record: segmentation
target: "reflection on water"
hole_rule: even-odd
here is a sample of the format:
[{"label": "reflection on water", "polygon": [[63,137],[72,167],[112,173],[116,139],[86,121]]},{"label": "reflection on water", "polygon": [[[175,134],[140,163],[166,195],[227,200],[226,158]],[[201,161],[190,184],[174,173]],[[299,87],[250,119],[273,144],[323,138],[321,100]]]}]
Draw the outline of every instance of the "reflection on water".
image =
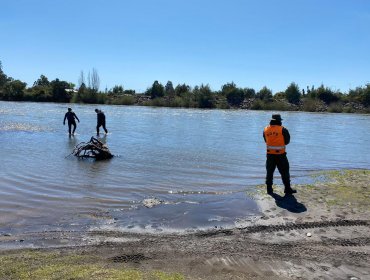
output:
[{"label": "reflection on water", "polygon": [[[119,155],[108,161],[98,162],[67,157],[78,143],[89,141],[96,132],[96,105],[73,105],[73,109],[81,120],[74,136],[68,137],[68,127],[62,124],[66,108],[71,104],[53,104],[0,102],[0,144],[2,148],[2,157],[0,189],[0,232],[6,228],[11,230],[52,229],[72,226],[85,227],[113,222],[109,226],[140,229],[187,228],[210,226],[226,226],[257,213],[256,204],[246,196],[246,191],[258,184],[263,184],[265,175],[265,148],[261,132],[269,120],[272,112],[177,109],[117,106],[101,106],[107,117],[108,135],[100,135],[99,140],[108,145],[113,154]],[[370,126],[370,117],[365,115],[300,113],[294,112],[282,112],[284,123],[293,137],[287,151],[290,163],[293,184],[308,182],[311,171],[350,168],[369,168],[370,160],[367,145],[370,140],[370,135],[365,128]],[[145,198],[156,198],[165,202],[149,210],[140,204]],[[282,184],[277,171],[275,183]]]},{"label": "reflection on water", "polygon": [[14,131],[14,132],[18,131],[29,132],[40,132],[47,131],[47,128],[45,128],[41,126],[34,125],[26,123],[7,123],[0,129],[3,131]]},{"label": "reflection on water", "polygon": [[68,142],[67,140],[68,146],[68,150],[73,150],[75,146],[79,143],[77,139],[78,138],[72,135],[67,136],[69,137]]}]

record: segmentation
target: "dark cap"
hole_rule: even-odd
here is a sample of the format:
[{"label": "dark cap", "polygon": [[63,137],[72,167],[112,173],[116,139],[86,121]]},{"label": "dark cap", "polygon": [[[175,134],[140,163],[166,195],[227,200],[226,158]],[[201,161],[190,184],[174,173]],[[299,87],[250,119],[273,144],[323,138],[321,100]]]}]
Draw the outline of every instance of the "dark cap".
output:
[{"label": "dark cap", "polygon": [[280,114],[273,114],[272,117],[271,121],[272,120],[277,121],[281,121],[284,119],[282,119]]},{"label": "dark cap", "polygon": [[72,108],[68,108],[68,111],[72,111]]}]

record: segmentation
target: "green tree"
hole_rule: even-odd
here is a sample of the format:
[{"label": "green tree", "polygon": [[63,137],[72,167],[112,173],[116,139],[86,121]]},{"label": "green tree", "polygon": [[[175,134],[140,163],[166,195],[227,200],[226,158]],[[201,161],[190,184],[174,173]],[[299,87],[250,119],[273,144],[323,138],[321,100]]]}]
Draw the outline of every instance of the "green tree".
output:
[{"label": "green tree", "polygon": [[13,79],[9,77],[3,72],[2,63],[0,60],[0,90],[3,89],[6,83],[12,80]]},{"label": "green tree", "polygon": [[357,88],[353,90],[351,89],[348,94],[348,97],[351,101],[363,103],[362,104],[367,107],[370,106],[370,84],[368,84],[364,87],[357,87]]},{"label": "green tree", "polygon": [[272,91],[265,86],[256,94],[256,97],[264,101],[271,101],[272,99]]},{"label": "green tree", "polygon": [[[339,99],[330,88],[326,87],[323,85],[320,86],[320,87],[315,90],[312,91],[314,91],[317,98],[321,100],[327,104],[338,101]],[[311,93],[312,95],[312,92]]]},{"label": "green tree", "polygon": [[53,101],[58,102],[69,102],[72,96],[73,95],[65,90],[69,88],[69,83],[65,81],[60,81],[59,79],[55,79],[57,80],[54,80],[50,83],[51,87],[52,95],[53,97]]},{"label": "green tree", "polygon": [[301,96],[300,90],[298,86],[298,85],[293,82],[287,87],[287,88],[285,91],[285,97],[288,101],[288,102],[293,104],[297,104],[300,102]]},{"label": "green tree", "polygon": [[154,81],[154,82],[152,86],[148,91],[148,92],[152,99],[165,96],[164,95],[164,89],[163,85],[158,82],[159,81]]},{"label": "green tree", "polygon": [[370,105],[370,83],[368,84],[367,84],[362,93],[361,97],[361,101],[365,106],[369,107]]},{"label": "green tree", "polygon": [[256,93],[254,89],[252,88],[245,88],[243,89],[245,98],[254,98],[256,95]]},{"label": "green tree", "polygon": [[35,87],[36,86],[49,86],[50,84],[50,83],[47,77],[43,75],[42,74],[38,80],[34,82],[33,86]]},{"label": "green tree", "polygon": [[188,84],[187,86],[184,82],[184,84],[178,84],[175,89],[175,94],[179,96],[181,96],[183,94],[191,92],[191,88]]},{"label": "green tree", "polygon": [[216,106],[215,94],[213,93],[212,92],[209,86],[210,85],[203,85],[203,83],[200,87],[196,86],[193,91],[194,94],[196,98],[198,105],[199,108],[215,108]]},{"label": "green tree", "polygon": [[128,90],[124,90],[124,94],[128,94],[133,95],[135,94],[135,90],[130,89]]},{"label": "green tree", "polygon": [[317,91],[313,85],[312,85],[310,89],[308,85],[307,88],[307,97],[311,98],[312,99],[316,99],[317,97]]},{"label": "green tree", "polygon": [[277,99],[286,99],[286,93],[284,92],[277,92],[274,94],[274,98]]},{"label": "green tree", "polygon": [[229,83],[228,83],[221,86],[221,93],[226,96],[229,93],[233,91],[237,90],[237,87],[235,83],[233,82]]},{"label": "green tree", "polygon": [[122,94],[124,93],[124,89],[122,85],[115,85],[112,90],[113,94]]},{"label": "green tree", "polygon": [[238,88],[234,82],[230,82],[232,83],[229,83],[222,85],[221,90],[221,94],[226,97],[227,101],[230,105],[237,106],[238,106],[243,102],[245,95],[244,90]]},{"label": "green tree", "polygon": [[86,95],[88,91],[87,90],[86,84],[83,81],[79,86],[77,93],[73,96],[72,102],[74,103],[78,103],[85,102],[84,100]]},{"label": "green tree", "polygon": [[241,89],[235,89],[231,91],[226,95],[227,100],[230,105],[238,106],[243,102],[245,97],[244,95],[244,91]]},{"label": "green tree", "polygon": [[168,81],[165,86],[165,95],[172,97],[174,97],[175,93],[175,88],[174,90],[173,83],[170,81]]},{"label": "green tree", "polygon": [[26,87],[27,84],[19,80],[11,80],[13,81],[8,81],[4,86],[4,99],[7,100],[13,100],[18,101],[23,99],[24,95],[24,91]]}]

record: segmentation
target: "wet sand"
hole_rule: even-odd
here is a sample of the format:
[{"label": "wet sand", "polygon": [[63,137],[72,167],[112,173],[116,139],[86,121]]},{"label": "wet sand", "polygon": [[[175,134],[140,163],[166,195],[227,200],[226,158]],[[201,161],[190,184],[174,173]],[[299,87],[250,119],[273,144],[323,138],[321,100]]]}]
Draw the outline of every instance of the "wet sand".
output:
[{"label": "wet sand", "polygon": [[[283,197],[282,187],[276,187],[274,196],[265,195],[264,186],[257,187],[257,192],[251,194],[261,207],[262,215],[252,220],[240,221],[236,228],[228,229],[219,228],[187,234],[142,234],[111,231],[67,232],[39,232],[9,236],[3,234],[0,238],[1,258],[14,261],[21,260],[31,252],[57,255],[56,262],[66,256],[84,256],[83,261],[109,269],[133,269],[146,272],[159,270],[168,273],[176,273],[174,277],[135,278],[131,279],[353,279],[370,279],[370,185],[370,170],[352,170],[354,171],[330,172],[319,174],[317,182],[311,185],[294,186],[299,192],[293,196]],[[14,267],[8,268],[3,266],[0,270],[0,279],[17,279],[17,271]],[[36,265],[31,262],[26,269],[33,271]],[[58,273],[54,272],[50,279],[57,279]],[[79,279],[95,279],[90,275]],[[35,279],[30,272],[28,279]],[[28,247],[39,247],[29,251]]]}]

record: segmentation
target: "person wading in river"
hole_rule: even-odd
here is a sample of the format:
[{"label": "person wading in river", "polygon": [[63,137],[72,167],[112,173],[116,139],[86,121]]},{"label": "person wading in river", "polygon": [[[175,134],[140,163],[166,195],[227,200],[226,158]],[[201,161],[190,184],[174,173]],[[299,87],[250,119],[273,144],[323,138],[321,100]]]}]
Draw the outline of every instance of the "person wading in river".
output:
[{"label": "person wading in river", "polygon": [[282,126],[282,119],[280,114],[273,114],[269,125],[265,127],[263,133],[263,137],[266,143],[267,152],[266,167],[267,172],[266,176],[267,194],[273,194],[273,175],[276,168],[277,167],[280,173],[285,189],[284,191],[286,195],[290,195],[297,192],[293,189],[292,189],[290,184],[290,180],[289,163],[286,154],[286,145],[288,145],[290,141],[290,136],[289,132],[286,128]]},{"label": "person wading in river", "polygon": [[95,109],[95,111],[97,114],[97,125],[96,129],[97,131],[97,135],[99,135],[99,129],[101,125],[107,135],[108,131],[106,128],[105,114],[100,110],[99,109]]},{"label": "person wading in river", "polygon": [[68,108],[68,112],[66,113],[64,118],[63,125],[65,125],[66,118],[68,122],[69,135],[71,135],[71,129],[73,125],[73,129],[72,134],[73,135],[76,129],[76,124],[75,119],[77,119],[79,123],[80,121],[77,116],[72,110],[71,108]]}]

